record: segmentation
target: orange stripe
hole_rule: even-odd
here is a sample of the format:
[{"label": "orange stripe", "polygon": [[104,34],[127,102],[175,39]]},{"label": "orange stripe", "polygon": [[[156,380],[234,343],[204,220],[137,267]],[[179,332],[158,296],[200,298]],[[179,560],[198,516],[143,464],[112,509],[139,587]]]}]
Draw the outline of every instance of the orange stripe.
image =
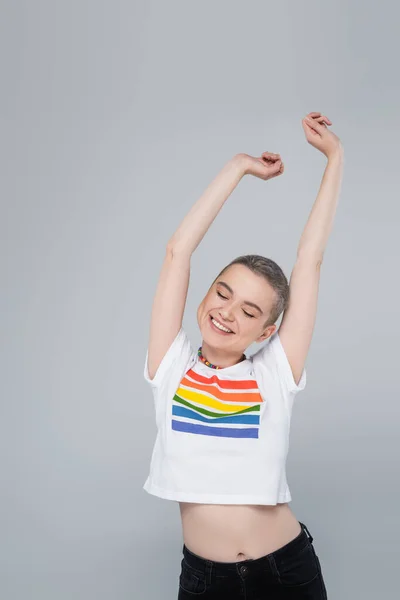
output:
[{"label": "orange stripe", "polygon": [[186,374],[200,383],[210,384],[211,383],[217,383],[221,387],[227,389],[258,389],[257,382],[254,380],[240,380],[240,381],[220,379],[215,375],[208,377],[203,376],[197,373],[192,369],[189,369],[189,370]]},{"label": "orange stripe", "polygon": [[180,386],[186,386],[190,389],[194,390],[198,390],[206,393],[220,400],[224,400],[236,402],[247,402],[256,403],[263,402],[260,393],[258,389],[251,393],[241,392],[230,393],[221,391],[213,385],[208,386],[193,382],[184,377],[181,382]]}]

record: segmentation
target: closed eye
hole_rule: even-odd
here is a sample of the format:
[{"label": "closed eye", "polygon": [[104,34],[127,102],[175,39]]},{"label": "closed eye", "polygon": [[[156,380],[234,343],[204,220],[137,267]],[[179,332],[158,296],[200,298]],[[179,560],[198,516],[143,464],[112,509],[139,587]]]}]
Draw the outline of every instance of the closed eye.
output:
[{"label": "closed eye", "polygon": [[[251,314],[250,314],[243,310],[244,314],[248,317],[251,318],[255,318],[255,316]],[[217,290],[217,295],[222,298],[225,299],[229,299],[223,295],[218,291]]]}]

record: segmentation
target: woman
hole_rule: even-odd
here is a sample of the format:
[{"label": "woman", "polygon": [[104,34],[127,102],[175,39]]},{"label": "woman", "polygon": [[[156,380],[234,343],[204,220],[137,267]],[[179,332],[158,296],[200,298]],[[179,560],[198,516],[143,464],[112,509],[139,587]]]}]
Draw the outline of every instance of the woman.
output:
[{"label": "woman", "polygon": [[[280,267],[271,260],[255,254],[239,257],[221,271],[198,308],[197,317],[203,343],[197,352],[193,349],[182,325],[190,272],[190,258],[225,202],[244,175],[253,175],[264,180],[282,175],[285,167],[279,154],[264,152],[259,158],[240,153],[228,162],[192,208],[168,243],[152,310],[149,343],[144,372],[154,394],[157,436],[144,489],[154,495],[179,502],[184,540],[178,599],[183,600],[200,596],[205,599],[327,598],[321,567],[309,529],[294,516],[289,506],[291,498],[285,470],[293,398],[306,384],[305,363],[315,322],[320,271],[326,245],[332,226],[342,178],[343,150],[340,140],[328,127],[332,121],[318,112],[311,112],[301,121],[307,141],[326,156],[327,162],[320,189],[299,243],[296,261],[289,284]],[[249,359],[244,353],[251,342],[268,342]],[[283,318],[278,332],[275,323],[283,311]]]}]

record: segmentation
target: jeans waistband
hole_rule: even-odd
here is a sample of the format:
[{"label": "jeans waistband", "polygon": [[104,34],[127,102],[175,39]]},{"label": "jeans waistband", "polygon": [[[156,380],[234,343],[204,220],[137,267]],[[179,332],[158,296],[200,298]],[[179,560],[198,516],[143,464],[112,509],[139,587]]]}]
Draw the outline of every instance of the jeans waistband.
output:
[{"label": "jeans waistband", "polygon": [[227,562],[213,561],[200,556],[194,553],[183,544],[182,551],[186,561],[193,569],[203,573],[212,569],[213,572],[222,575],[228,574],[232,572],[236,572],[241,565],[251,566],[251,569],[260,569],[264,570],[269,569],[274,562],[274,559],[282,559],[286,555],[288,559],[299,552],[309,543],[313,543],[313,538],[306,525],[299,521],[301,528],[300,533],[292,540],[280,548],[271,553],[256,559],[248,559],[236,562]]}]

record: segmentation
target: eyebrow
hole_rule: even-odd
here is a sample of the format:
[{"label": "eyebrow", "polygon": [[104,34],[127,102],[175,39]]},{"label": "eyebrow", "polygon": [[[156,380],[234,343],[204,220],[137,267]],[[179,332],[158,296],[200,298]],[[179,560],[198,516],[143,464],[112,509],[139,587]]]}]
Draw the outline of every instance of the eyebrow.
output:
[{"label": "eyebrow", "polygon": [[[250,306],[251,306],[259,311],[261,315],[264,314],[260,307],[256,304],[250,301],[244,301],[244,303]],[[218,281],[217,284],[221,285],[224,287],[233,295],[234,293],[231,287],[226,283],[222,281]]]}]

